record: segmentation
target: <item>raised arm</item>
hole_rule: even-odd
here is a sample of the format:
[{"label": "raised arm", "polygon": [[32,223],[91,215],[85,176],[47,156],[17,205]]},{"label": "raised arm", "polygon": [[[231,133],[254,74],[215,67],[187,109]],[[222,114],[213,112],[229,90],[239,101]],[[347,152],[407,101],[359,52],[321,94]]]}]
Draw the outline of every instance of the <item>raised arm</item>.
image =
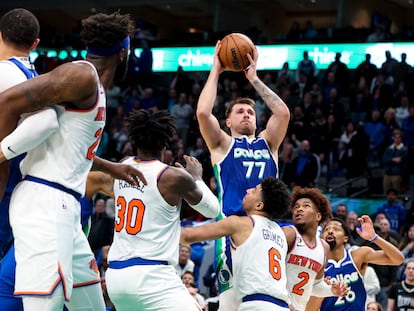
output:
[{"label": "raised arm", "polygon": [[215,47],[214,54],[213,66],[210,72],[207,80],[200,94],[196,111],[197,118],[201,134],[207,145],[208,149],[212,152],[219,148],[226,150],[231,141],[231,139],[220,127],[218,120],[212,113],[217,94],[219,76],[224,70],[218,58],[218,53],[221,47],[220,41],[218,41]]},{"label": "raised arm", "polygon": [[259,79],[256,71],[256,67],[258,56],[257,48],[255,46],[253,57],[249,54],[250,66],[245,71],[246,77],[266,104],[272,113],[265,128],[259,135],[266,139],[274,156],[277,158],[277,151],[286,134],[290,118],[290,113],[289,109],[283,100],[278,95]]},{"label": "raised arm", "polygon": [[362,229],[356,228],[358,234],[364,239],[374,243],[382,249],[378,250],[375,250],[370,247],[362,247],[354,251],[357,255],[362,257],[360,261],[361,265],[370,263],[380,265],[400,265],[404,262],[404,257],[400,250],[393,245],[377,235],[375,232],[372,221],[369,216],[364,215],[357,219],[359,220]]}]

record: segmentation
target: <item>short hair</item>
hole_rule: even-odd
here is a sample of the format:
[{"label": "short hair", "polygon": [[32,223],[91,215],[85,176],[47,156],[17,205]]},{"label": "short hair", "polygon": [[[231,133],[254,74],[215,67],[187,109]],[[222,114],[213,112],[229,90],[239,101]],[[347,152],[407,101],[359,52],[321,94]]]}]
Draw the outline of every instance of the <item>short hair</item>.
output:
[{"label": "short hair", "polygon": [[263,211],[270,215],[273,218],[279,218],[285,215],[288,211],[289,206],[290,202],[290,195],[286,184],[281,180],[272,176],[270,176],[261,181],[263,203],[264,203]]},{"label": "short hair", "polygon": [[176,129],[173,122],[174,118],[165,110],[156,111],[140,109],[133,109],[126,119],[129,133],[129,139],[135,149],[137,148],[157,156],[168,144],[169,139],[175,135]]},{"label": "short hair", "polygon": [[246,104],[252,107],[253,109],[255,106],[255,101],[249,98],[245,98],[238,98],[231,101],[228,106],[225,114],[227,119],[231,113],[234,106],[234,105],[239,104]]},{"label": "short hair", "polygon": [[34,15],[34,14],[27,10],[22,8],[16,8],[5,13],[0,20],[0,29],[2,36],[3,40],[8,44],[18,48],[30,49],[35,41],[39,36],[40,28],[38,20]]},{"label": "short hair", "polygon": [[339,222],[341,226],[344,231],[344,235],[348,237],[351,237],[350,233],[350,229],[349,228],[346,224],[345,221],[340,218],[333,217],[330,221],[334,221]]},{"label": "short hair", "polygon": [[322,193],[320,189],[316,188],[309,188],[295,187],[292,193],[292,197],[290,207],[292,210],[296,202],[300,199],[305,198],[310,199],[314,203],[318,210],[321,214],[321,219],[318,223],[323,223],[327,220],[332,218],[332,211],[330,202],[328,198]]},{"label": "short hair", "polygon": [[82,20],[82,25],[81,38],[88,48],[101,48],[111,46],[114,44],[121,42],[135,30],[134,24],[129,14],[122,14],[118,11],[111,14],[98,13],[90,16]]}]

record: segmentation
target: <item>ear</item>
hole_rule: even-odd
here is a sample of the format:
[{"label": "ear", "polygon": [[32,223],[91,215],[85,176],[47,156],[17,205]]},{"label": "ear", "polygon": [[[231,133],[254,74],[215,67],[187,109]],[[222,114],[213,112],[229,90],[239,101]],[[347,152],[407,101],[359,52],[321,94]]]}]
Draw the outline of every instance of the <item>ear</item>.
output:
[{"label": "ear", "polygon": [[317,212],[316,217],[317,222],[320,223],[320,222],[322,218],[322,214],[319,212]]},{"label": "ear", "polygon": [[260,211],[262,211],[264,207],[264,202],[262,201],[257,201],[256,205],[255,210]]},{"label": "ear", "polygon": [[349,237],[348,236],[344,236],[344,242],[347,243],[348,243],[349,239]]},{"label": "ear", "polygon": [[230,128],[231,122],[229,118],[226,118],[225,122],[227,127]]},{"label": "ear", "polygon": [[40,41],[40,40],[38,37],[33,43],[30,49],[30,51],[32,51],[36,49]]}]

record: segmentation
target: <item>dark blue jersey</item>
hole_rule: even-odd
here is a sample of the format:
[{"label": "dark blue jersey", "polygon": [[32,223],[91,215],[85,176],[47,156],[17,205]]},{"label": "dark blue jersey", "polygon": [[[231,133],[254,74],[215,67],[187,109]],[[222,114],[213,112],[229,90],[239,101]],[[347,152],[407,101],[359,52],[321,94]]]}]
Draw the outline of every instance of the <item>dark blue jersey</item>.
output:
[{"label": "dark blue jersey", "polygon": [[337,262],[331,259],[327,262],[325,269],[325,277],[331,277],[331,282],[343,281],[348,285],[350,289],[348,293],[345,297],[338,297],[334,296],[325,298],[320,309],[322,311],[331,311],[335,310],[348,311],[365,311],[366,296],[367,296],[362,277],[353,260],[350,254],[350,250],[346,248],[344,256],[339,262]]},{"label": "dark blue jersey", "polygon": [[251,140],[245,136],[238,138],[233,138],[233,142],[228,152],[222,161],[214,165],[214,170],[217,181],[219,198],[222,206],[222,211],[226,216],[233,215],[244,215],[241,205],[243,199],[248,189],[256,187],[265,177],[272,176],[277,177],[278,171],[277,165],[273,157],[270,149],[265,139],[259,136]]}]

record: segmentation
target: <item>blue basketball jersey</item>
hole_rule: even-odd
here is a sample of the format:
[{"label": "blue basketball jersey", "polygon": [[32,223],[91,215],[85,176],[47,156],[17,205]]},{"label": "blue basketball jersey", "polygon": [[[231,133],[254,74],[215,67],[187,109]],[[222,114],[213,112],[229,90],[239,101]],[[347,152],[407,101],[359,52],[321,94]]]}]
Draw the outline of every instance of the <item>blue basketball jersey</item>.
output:
[{"label": "blue basketball jersey", "polygon": [[241,205],[244,196],[245,196],[247,189],[253,188],[262,181],[265,177],[272,176],[277,177],[278,171],[277,164],[273,157],[270,149],[265,139],[259,136],[251,140],[245,136],[238,138],[233,138],[233,142],[228,152],[222,161],[214,165],[214,170],[217,181],[219,199],[221,203],[223,212],[226,216],[233,215],[245,215]]},{"label": "blue basketball jersey", "polygon": [[354,263],[349,251],[351,250],[345,249],[345,256],[338,262],[331,259],[327,262],[325,270],[325,277],[331,277],[331,282],[343,281],[348,285],[350,289],[348,293],[345,297],[325,297],[320,310],[325,311],[339,310],[343,311],[347,310],[358,311],[365,311],[366,293],[363,281],[363,278]]}]

